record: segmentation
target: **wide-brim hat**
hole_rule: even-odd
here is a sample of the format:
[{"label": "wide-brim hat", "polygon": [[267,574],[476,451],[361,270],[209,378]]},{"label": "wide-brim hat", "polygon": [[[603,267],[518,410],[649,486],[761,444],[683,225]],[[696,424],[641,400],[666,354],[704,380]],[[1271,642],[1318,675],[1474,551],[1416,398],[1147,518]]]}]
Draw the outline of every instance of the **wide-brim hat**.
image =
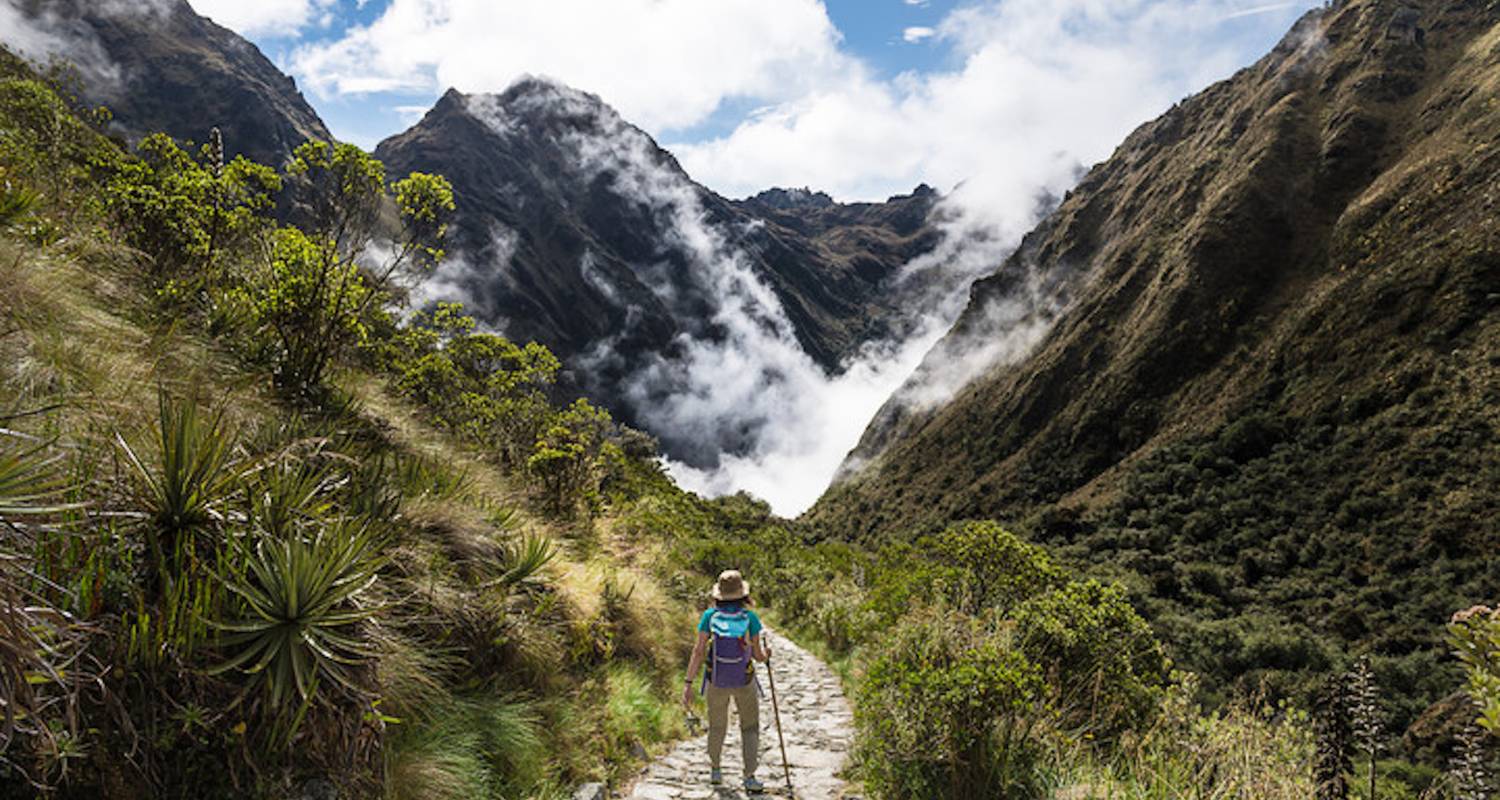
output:
[{"label": "wide-brim hat", "polygon": [[738,570],[726,570],[720,574],[711,592],[712,598],[717,601],[729,601],[743,599],[749,595],[749,585]]}]

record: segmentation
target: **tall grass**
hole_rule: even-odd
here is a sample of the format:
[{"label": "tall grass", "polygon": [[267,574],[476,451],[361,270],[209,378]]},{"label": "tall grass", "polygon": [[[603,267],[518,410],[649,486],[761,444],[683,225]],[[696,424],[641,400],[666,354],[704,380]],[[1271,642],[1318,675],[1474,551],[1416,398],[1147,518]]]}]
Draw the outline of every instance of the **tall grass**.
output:
[{"label": "tall grass", "polygon": [[627,662],[610,665],[605,682],[605,730],[616,753],[623,756],[635,745],[648,749],[653,745],[681,736],[684,730],[683,717],[677,706],[666,700],[655,688],[649,675],[640,668]]},{"label": "tall grass", "polygon": [[531,797],[546,787],[547,751],[539,729],[538,718],[526,704],[506,697],[457,698],[435,708],[430,720],[400,727],[388,745],[385,766],[385,797],[391,800],[480,800]]},{"label": "tall grass", "polygon": [[1097,747],[1088,742],[1064,742],[1052,754],[1053,797],[1063,800],[1307,800],[1315,796],[1313,767],[1316,757],[1311,724],[1305,714],[1286,707],[1269,707],[1248,698],[1207,714],[1196,704],[1197,678],[1181,675],[1164,700],[1158,721],[1138,738],[1127,738],[1112,748]]}]

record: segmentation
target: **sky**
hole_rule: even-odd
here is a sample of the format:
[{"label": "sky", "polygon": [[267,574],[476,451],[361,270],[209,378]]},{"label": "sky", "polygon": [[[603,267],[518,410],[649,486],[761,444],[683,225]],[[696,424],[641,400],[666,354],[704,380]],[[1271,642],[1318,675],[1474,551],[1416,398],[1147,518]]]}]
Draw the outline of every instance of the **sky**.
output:
[{"label": "sky", "polygon": [[695,179],[729,196],[742,196],[772,185],[813,186],[844,200],[882,199],[925,182],[945,191],[990,169],[993,160],[1065,156],[1087,163],[1102,159],[1129,129],[1264,53],[1313,2],[1252,0],[587,0],[189,0],[197,11],[248,37],[297,82],[336,136],[368,148],[411,125],[450,85],[466,92],[501,91],[521,74],[541,74],[599,95],[676,154]]}]

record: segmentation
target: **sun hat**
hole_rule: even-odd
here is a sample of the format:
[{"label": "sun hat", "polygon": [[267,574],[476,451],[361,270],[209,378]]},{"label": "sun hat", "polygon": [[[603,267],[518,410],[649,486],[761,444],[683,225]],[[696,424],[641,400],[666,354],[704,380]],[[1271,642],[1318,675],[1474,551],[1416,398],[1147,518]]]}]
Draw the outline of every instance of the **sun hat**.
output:
[{"label": "sun hat", "polygon": [[729,601],[743,599],[749,595],[749,586],[738,570],[726,570],[719,575],[711,593],[712,598],[717,601]]}]

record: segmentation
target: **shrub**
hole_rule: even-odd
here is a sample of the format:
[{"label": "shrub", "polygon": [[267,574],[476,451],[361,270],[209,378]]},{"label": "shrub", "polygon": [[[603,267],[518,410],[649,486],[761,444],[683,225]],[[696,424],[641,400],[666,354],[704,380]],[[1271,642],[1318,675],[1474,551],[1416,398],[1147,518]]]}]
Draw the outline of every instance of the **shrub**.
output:
[{"label": "shrub", "polygon": [[[107,185],[106,202],[128,243],[151,258],[158,281],[187,280],[194,289],[216,279],[214,268],[217,254],[238,249],[270,224],[266,216],[282,183],[273,169],[238,156],[226,165],[223,160],[223,145],[216,128],[212,138],[196,159],[163,133],[146,136],[137,146],[138,158],[120,162]],[[183,291],[181,286],[167,291]]]},{"label": "shrub", "polygon": [[440,303],[433,312],[417,311],[407,326],[377,349],[377,355],[397,375],[397,390],[431,409],[438,424],[456,430],[472,440],[496,446],[506,467],[523,466],[553,412],[547,393],[561,364],[547,348],[534,342],[521,346],[492,333],[475,333],[475,320],[463,314],[459,303]]},{"label": "shrub", "polygon": [[1146,622],[1130,607],[1121,588],[1091,580],[1072,583],[1022,602],[1014,614],[1019,645],[1029,658],[1042,668],[1053,704],[1066,724],[1092,736],[1113,736],[1143,725],[1156,712],[1168,673],[1168,661]]},{"label": "shrub", "polygon": [[556,415],[538,438],[526,466],[541,486],[546,503],[554,512],[567,514],[597,489],[602,453],[612,421],[608,412],[594,406],[581,398]]},{"label": "shrub", "polygon": [[1448,627],[1449,639],[1465,669],[1468,682],[1468,692],[1479,711],[1479,723],[1493,734],[1500,736],[1500,611],[1483,606],[1476,606],[1454,615]]},{"label": "shrub", "polygon": [[856,696],[859,759],[869,788],[883,796],[937,798],[1022,798],[1038,796],[1037,745],[1032,731],[1045,720],[1045,689],[1040,671],[1019,652],[1008,628],[939,612],[929,612],[907,619],[879,643],[879,652],[863,670]]}]

